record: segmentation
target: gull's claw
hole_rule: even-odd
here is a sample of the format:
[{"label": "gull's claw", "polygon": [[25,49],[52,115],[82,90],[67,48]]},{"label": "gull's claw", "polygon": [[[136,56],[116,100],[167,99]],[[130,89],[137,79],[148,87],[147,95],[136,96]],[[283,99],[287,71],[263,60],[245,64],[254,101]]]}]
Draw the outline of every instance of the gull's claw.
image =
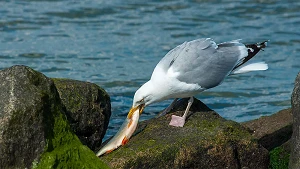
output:
[{"label": "gull's claw", "polygon": [[193,96],[192,98],[191,96],[189,100],[188,99],[188,104],[185,111],[183,116],[182,117],[174,115],[172,115],[172,118],[169,124],[169,125],[177,127],[183,127],[185,123],[186,118],[188,114],[190,108],[194,100]]},{"label": "gull's claw", "polygon": [[174,115],[172,115],[172,118],[169,124],[169,125],[177,127],[183,127],[185,123],[185,118],[183,117],[178,116]]}]

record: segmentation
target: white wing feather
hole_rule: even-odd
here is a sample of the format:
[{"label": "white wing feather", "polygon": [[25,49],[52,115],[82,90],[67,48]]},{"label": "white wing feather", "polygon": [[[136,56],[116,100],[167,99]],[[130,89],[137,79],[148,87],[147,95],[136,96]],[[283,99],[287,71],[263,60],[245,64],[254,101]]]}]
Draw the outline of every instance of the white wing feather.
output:
[{"label": "white wing feather", "polygon": [[243,65],[240,67],[231,72],[230,74],[238,74],[245,73],[253,71],[267,70],[268,69],[268,65],[264,62],[258,62],[256,63],[252,63]]}]

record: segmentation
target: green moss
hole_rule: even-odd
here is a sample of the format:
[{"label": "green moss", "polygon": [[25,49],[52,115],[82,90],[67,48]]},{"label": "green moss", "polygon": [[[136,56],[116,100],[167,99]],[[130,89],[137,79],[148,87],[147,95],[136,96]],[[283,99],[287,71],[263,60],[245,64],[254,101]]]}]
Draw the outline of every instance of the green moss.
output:
[{"label": "green moss", "polygon": [[[193,127],[197,127],[198,132],[201,133],[198,137],[204,137],[209,138],[205,140],[205,141],[215,145],[216,146],[223,146],[223,145],[228,143],[229,142],[242,142],[247,145],[248,141],[250,144],[250,140],[253,138],[249,132],[248,132],[241,126],[237,123],[233,121],[228,121],[217,118],[215,119],[212,118],[208,120],[202,120],[200,124],[195,123],[191,123]],[[194,137],[194,135],[189,135],[189,137]]]},{"label": "green moss", "polygon": [[268,168],[273,169],[283,169],[288,168],[290,154],[282,147],[278,147],[274,148],[271,152],[270,150],[270,167]]},{"label": "green moss", "polygon": [[[218,117],[214,117],[213,115],[199,113],[194,115],[194,118],[190,118],[188,122],[183,128],[175,128],[168,125],[169,120],[165,117],[158,118],[149,120],[147,126],[143,122],[139,124],[138,131],[140,127],[142,130],[136,135],[130,139],[129,143],[123,146],[109,154],[100,158],[115,168],[171,168],[182,163],[182,158],[192,165],[194,157],[198,159],[199,154],[208,154],[209,156],[208,149],[212,153],[218,154],[219,149],[230,151],[232,146],[241,147],[238,151],[250,151],[257,145],[252,140],[251,134],[236,122],[224,120]],[[203,119],[201,115],[209,116],[207,118]],[[186,155],[190,155],[187,158]]]},{"label": "green moss", "polygon": [[46,143],[45,151],[40,158],[39,162],[34,162],[32,168],[36,169],[57,168],[75,168],[90,169],[109,168],[107,165],[98,159],[92,151],[82,144],[76,135],[71,131],[70,126],[62,110],[61,104],[59,99],[55,99],[55,95],[50,96],[48,95],[44,95],[43,99],[45,103],[51,103],[54,99],[56,103],[49,104],[49,110],[44,112],[43,116],[44,116]]},{"label": "green moss", "polygon": [[41,162],[35,167],[32,168],[37,169],[45,169],[50,168],[48,169],[57,168],[62,168],[60,169],[69,168],[91,169],[100,169],[109,168],[106,164],[98,159],[91,150],[90,150],[85,146],[82,145],[76,140],[71,143],[67,145],[63,145],[54,149],[53,151],[44,153],[41,160]]}]

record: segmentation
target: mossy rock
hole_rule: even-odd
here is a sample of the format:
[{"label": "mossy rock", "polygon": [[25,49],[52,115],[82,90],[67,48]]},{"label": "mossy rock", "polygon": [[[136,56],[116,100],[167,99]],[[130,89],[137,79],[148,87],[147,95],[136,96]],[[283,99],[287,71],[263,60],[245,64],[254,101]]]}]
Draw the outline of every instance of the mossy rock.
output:
[{"label": "mossy rock", "polygon": [[40,73],[26,66],[15,66],[0,71],[0,150],[0,168],[10,169],[11,168],[73,168],[78,165],[81,168],[108,168],[105,164],[96,157],[94,153],[85,146],[83,146],[77,137],[72,131],[65,115],[65,110],[62,105],[58,93],[52,80]]},{"label": "mossy rock", "polygon": [[48,144],[47,145],[46,150],[42,155],[40,160],[34,161],[33,165],[33,169],[45,169],[49,168],[50,169],[55,168],[60,169],[69,168],[92,169],[102,169],[109,168],[105,163],[98,159],[92,151],[87,147],[82,144],[76,135],[71,132],[68,122],[64,116],[58,112],[57,113],[52,121],[54,121],[53,128],[47,135],[50,136],[47,140]]},{"label": "mossy rock", "polygon": [[67,118],[71,126],[71,128],[78,137],[82,143],[88,147],[95,152],[99,149],[108,126],[110,115],[111,117],[111,110],[110,99],[109,95],[105,91],[105,90],[96,85],[96,84],[69,79],[64,79],[52,78],[58,91],[63,104],[66,109]]},{"label": "mossy rock", "polygon": [[290,145],[291,143],[290,139],[289,141],[280,146],[275,148],[271,150],[269,154],[270,154],[270,165],[269,169],[287,169],[289,164],[289,160],[291,149]]},{"label": "mossy rock", "polygon": [[228,168],[232,169],[245,167],[252,168],[268,168],[269,159],[267,150],[258,144],[248,131],[242,126],[235,122],[227,120],[221,117],[215,112],[206,107],[203,103],[195,99],[191,109],[193,112],[188,118],[187,122],[183,128],[173,127],[168,125],[172,114],[182,115],[186,105],[186,101],[178,105],[170,114],[141,123],[138,129],[139,133],[132,137],[126,145],[107,155],[100,158],[109,164],[113,168],[200,168],[207,168],[221,169]]}]

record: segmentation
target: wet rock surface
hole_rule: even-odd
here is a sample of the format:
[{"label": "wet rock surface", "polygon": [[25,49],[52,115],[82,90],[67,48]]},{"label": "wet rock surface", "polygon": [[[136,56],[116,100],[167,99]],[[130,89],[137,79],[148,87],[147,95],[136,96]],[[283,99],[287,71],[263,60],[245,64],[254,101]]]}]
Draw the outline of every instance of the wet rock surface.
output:
[{"label": "wet rock surface", "polygon": [[172,114],[182,115],[188,100],[184,99],[177,104],[170,114],[140,123],[136,133],[126,145],[101,158],[113,168],[221,168],[229,168],[233,169],[238,168],[268,168],[269,161],[268,152],[265,148],[258,144],[248,130],[238,123],[224,119],[215,112],[211,110],[196,98],[191,109],[192,113],[189,116],[183,128],[168,126]]}]

